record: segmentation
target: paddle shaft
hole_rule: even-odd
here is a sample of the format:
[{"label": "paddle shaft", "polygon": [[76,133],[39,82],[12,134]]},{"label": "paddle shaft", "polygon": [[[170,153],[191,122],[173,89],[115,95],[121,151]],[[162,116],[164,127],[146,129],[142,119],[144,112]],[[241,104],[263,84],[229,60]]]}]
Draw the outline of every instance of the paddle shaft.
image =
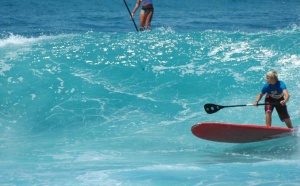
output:
[{"label": "paddle shaft", "polygon": [[131,18],[133,22],[137,32],[138,32],[138,29],[133,17],[131,17],[131,13],[127,4],[125,0],[123,0],[126,7]]},{"label": "paddle shaft", "polygon": [[[222,106],[218,106],[223,108],[228,107],[236,107],[249,106],[255,106],[252,104],[246,104],[242,105],[236,105]],[[262,103],[261,104],[257,104],[257,106],[262,105],[269,105],[271,104]]]}]

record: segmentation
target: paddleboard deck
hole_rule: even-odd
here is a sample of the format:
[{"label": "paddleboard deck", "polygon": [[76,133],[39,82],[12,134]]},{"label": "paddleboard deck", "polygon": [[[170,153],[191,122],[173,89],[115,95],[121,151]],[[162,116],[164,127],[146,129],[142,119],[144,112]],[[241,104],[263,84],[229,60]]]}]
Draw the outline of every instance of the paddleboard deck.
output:
[{"label": "paddleboard deck", "polygon": [[191,129],[192,133],[196,136],[203,139],[213,141],[219,142],[236,143],[245,143],[262,141],[276,138],[281,137],[292,134],[293,129],[281,127],[271,127],[258,125],[242,124],[221,123],[217,122],[205,122],[203,123],[195,124]]}]

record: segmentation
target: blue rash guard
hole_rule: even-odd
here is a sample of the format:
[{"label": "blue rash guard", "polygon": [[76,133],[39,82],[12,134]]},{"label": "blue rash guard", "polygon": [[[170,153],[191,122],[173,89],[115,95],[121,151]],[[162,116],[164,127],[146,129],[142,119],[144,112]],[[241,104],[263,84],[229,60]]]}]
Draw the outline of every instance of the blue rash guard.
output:
[{"label": "blue rash guard", "polygon": [[274,85],[266,83],[263,87],[261,91],[262,94],[266,94],[275,99],[278,99],[283,98],[283,90],[287,89],[286,88],[286,85],[281,81],[277,81]]}]

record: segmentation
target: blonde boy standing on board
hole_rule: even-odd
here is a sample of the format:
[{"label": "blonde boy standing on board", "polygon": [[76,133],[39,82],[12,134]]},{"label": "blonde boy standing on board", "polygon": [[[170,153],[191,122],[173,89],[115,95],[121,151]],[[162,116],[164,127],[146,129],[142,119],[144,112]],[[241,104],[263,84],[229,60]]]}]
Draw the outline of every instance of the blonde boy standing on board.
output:
[{"label": "blonde boy standing on board", "polygon": [[270,103],[269,105],[265,105],[266,120],[266,124],[267,126],[271,126],[272,122],[272,114],[274,107],[275,107],[278,114],[281,120],[285,122],[288,128],[293,128],[292,123],[290,117],[288,113],[286,104],[288,101],[290,97],[289,93],[284,82],[278,80],[278,76],[276,71],[273,70],[266,73],[266,78],[267,82],[263,87],[261,91],[258,95],[255,102],[252,105],[257,106],[259,101],[260,101],[264,94],[266,94],[265,100],[265,104]]}]

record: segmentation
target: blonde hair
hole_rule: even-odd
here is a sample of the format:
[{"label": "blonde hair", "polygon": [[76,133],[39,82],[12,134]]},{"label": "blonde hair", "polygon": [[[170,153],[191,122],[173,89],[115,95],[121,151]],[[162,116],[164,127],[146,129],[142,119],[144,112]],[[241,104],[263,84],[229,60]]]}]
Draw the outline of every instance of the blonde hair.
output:
[{"label": "blonde hair", "polygon": [[273,70],[272,70],[268,72],[267,71],[266,76],[274,78],[277,80],[278,80],[278,75],[277,71]]}]

